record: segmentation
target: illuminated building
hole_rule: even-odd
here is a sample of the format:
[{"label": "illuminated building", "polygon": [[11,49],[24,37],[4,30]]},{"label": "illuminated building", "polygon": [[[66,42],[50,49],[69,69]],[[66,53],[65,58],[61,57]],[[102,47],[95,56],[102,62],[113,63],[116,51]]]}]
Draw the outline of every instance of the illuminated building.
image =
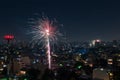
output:
[{"label": "illuminated building", "polygon": [[6,35],[5,34],[4,39],[7,40],[8,45],[9,44],[11,39],[12,41],[14,38],[14,36],[12,35]]}]

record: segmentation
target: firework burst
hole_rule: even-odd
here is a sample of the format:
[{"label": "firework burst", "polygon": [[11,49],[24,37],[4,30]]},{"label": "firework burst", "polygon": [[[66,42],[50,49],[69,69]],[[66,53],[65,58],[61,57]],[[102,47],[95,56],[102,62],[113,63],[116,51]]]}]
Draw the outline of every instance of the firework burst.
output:
[{"label": "firework burst", "polygon": [[32,33],[33,37],[32,39],[34,39],[31,41],[36,41],[38,43],[44,43],[44,45],[45,47],[47,43],[46,40],[48,35],[48,37],[50,42],[52,42],[52,44],[56,43],[57,39],[58,41],[58,36],[62,36],[61,35],[59,32],[58,30],[57,32],[57,27],[53,21],[51,21],[47,18],[42,18],[44,19],[40,19],[37,21],[33,23],[35,24],[32,28],[32,32],[29,33]]},{"label": "firework burst", "polygon": [[47,18],[42,18],[44,19],[40,19],[35,22],[35,26],[33,26],[33,31],[31,32],[33,35],[33,40],[31,41],[37,41],[39,43],[43,42],[41,43],[46,47],[47,51],[46,51],[48,62],[48,68],[51,69],[51,50],[50,45],[55,43],[57,40],[58,38],[56,37],[62,35],[59,33],[60,32],[56,30],[56,26],[53,21],[51,21]]}]

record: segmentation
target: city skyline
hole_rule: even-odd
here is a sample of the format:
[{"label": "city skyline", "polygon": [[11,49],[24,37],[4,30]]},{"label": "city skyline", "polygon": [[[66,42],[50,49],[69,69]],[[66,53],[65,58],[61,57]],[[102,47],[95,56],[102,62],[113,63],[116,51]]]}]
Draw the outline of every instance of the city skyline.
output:
[{"label": "city skyline", "polygon": [[[119,36],[120,32],[119,33],[120,25],[120,15],[119,7],[120,9],[119,1],[103,1],[105,0],[97,1],[75,1],[77,2],[70,0],[72,1],[57,1],[53,0],[49,1],[29,0],[23,1],[17,1],[13,0],[11,1],[1,1],[0,4],[0,12],[1,10],[0,19],[0,40],[2,40],[4,35],[7,34],[11,34],[15,35],[15,38],[23,40],[28,40],[32,38],[31,36],[27,34],[27,31],[32,28],[30,27],[28,22],[30,18],[34,18],[35,17],[34,14],[38,13],[41,17],[43,13],[44,14],[51,19],[56,19],[58,23],[58,28],[65,36],[68,40],[79,41],[87,41],[95,39],[101,39],[106,41],[115,39],[119,40],[120,38]],[[59,26],[59,24],[61,25],[63,26]]]}]

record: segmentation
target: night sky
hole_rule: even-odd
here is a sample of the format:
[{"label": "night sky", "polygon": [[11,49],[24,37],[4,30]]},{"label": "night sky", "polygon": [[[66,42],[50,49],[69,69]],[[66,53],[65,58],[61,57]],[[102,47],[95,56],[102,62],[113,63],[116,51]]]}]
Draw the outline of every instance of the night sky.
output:
[{"label": "night sky", "polygon": [[40,15],[44,14],[51,19],[56,19],[58,22],[58,24],[62,24],[63,26],[58,27],[63,34],[65,35],[68,40],[81,41],[87,41],[95,39],[101,39],[106,41],[110,40],[109,41],[116,39],[119,40],[120,38],[120,2],[113,0],[109,1],[111,0],[78,0],[76,3],[75,0],[59,0],[61,1],[55,0],[47,0],[49,1],[41,0],[3,0],[1,1],[0,2],[0,40],[2,40],[4,35],[7,34],[14,34],[16,38],[16,39],[27,40],[31,38],[31,36],[27,34],[27,32],[30,28],[29,24],[28,22],[29,18],[34,18],[34,14],[36,14],[36,13]]}]

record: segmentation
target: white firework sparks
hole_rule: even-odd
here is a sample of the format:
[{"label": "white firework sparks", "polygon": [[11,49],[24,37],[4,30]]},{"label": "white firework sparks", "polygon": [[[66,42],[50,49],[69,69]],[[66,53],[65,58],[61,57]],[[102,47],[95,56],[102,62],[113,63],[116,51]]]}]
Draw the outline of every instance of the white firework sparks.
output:
[{"label": "white firework sparks", "polygon": [[[38,43],[42,43],[41,42],[45,44],[46,46],[47,42],[46,44],[46,39],[47,37],[45,36],[48,36],[50,42],[55,43],[57,40],[59,35],[60,37],[61,33],[60,35],[59,31],[56,30],[56,27],[54,23],[53,22],[53,21],[48,20],[50,19],[44,18],[42,19],[41,19],[36,22],[35,21],[35,26],[33,26],[33,31],[31,32],[33,35],[33,40],[31,41],[37,41]],[[49,37],[48,35],[49,33]]]}]

